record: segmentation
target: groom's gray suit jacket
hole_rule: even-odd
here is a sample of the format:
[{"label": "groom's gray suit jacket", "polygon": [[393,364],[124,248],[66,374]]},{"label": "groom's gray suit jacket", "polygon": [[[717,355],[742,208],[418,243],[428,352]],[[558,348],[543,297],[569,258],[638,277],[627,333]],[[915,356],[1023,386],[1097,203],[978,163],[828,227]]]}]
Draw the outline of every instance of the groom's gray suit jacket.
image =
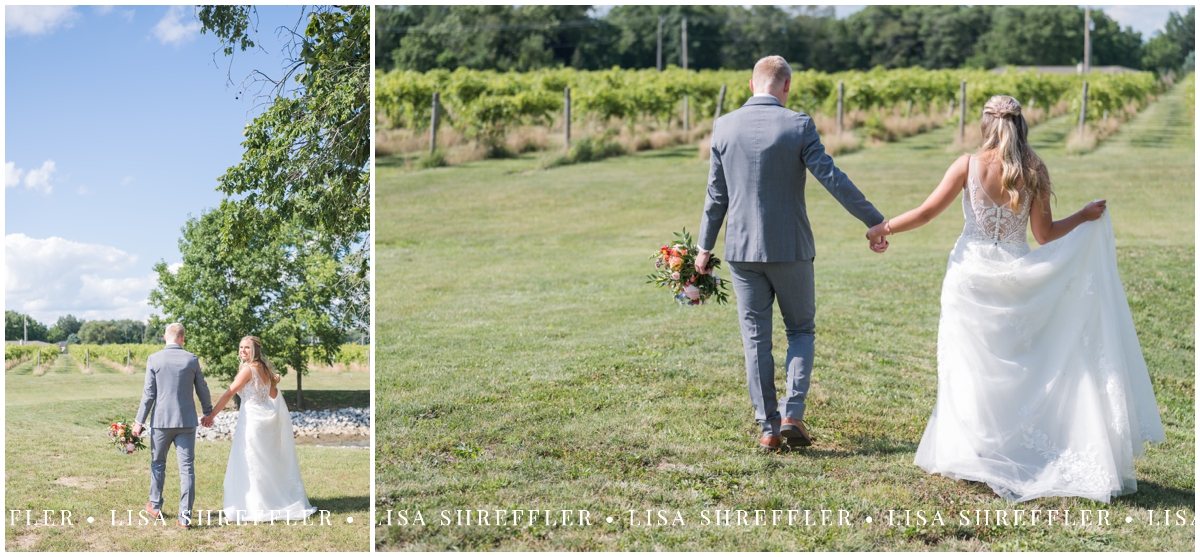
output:
[{"label": "groom's gray suit jacket", "polygon": [[785,108],[773,97],[752,97],[741,108],[719,118],[715,123],[711,143],[710,176],[698,244],[701,249],[713,250],[723,220],[728,220],[724,260],[736,262],[786,262],[810,260],[815,257],[813,237],[806,211],[804,191],[807,168],[845,209],[869,227],[882,222],[883,217],[826,154],[813,121],[809,116]]},{"label": "groom's gray suit jacket", "polygon": [[147,424],[147,420],[153,419],[152,428],[194,428],[199,425],[193,395],[199,398],[205,415],[212,411],[210,393],[196,356],[176,344],[167,344],[164,349],[148,357],[143,395],[136,419],[137,423]]}]

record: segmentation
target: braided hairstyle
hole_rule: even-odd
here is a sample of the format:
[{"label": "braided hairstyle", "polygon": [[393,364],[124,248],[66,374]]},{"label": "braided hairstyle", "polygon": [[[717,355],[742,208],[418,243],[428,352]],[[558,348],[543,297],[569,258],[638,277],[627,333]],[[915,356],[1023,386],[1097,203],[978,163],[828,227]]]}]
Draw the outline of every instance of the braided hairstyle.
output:
[{"label": "braided hairstyle", "polygon": [[1001,185],[1010,195],[1010,209],[1016,210],[1022,192],[1021,183],[1026,194],[1039,203],[1045,194],[1052,193],[1048,172],[1043,162],[1030,146],[1027,139],[1028,126],[1021,112],[1021,105],[1015,98],[1005,95],[997,95],[990,98],[984,106],[981,121],[981,131],[984,139],[981,151],[985,156],[998,158],[1002,165]]}]

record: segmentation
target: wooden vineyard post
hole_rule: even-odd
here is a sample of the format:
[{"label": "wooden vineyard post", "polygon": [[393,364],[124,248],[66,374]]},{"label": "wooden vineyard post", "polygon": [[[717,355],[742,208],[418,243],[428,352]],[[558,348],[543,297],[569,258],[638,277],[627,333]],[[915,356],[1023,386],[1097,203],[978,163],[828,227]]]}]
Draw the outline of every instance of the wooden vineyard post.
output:
[{"label": "wooden vineyard post", "polygon": [[131,352],[127,347],[127,350],[126,367],[130,367],[131,365]]},{"label": "wooden vineyard post", "polygon": [[85,369],[90,369],[90,349],[85,349]]},{"label": "wooden vineyard post", "polygon": [[40,348],[37,353],[37,362],[35,366],[36,367],[40,367],[41,363],[41,355]]},{"label": "wooden vineyard post", "polygon": [[571,136],[570,138],[571,113],[570,88],[566,87],[564,90],[564,112],[563,116],[564,122],[564,151],[569,152]]},{"label": "wooden vineyard post", "polygon": [[838,85],[837,111],[836,118],[836,132],[839,137],[842,134],[843,130],[844,95],[844,82],[839,82]]},{"label": "wooden vineyard post", "polygon": [[439,121],[439,92],[434,91],[432,98],[430,148],[430,153],[433,154],[436,149],[436,138]]},{"label": "wooden vineyard post", "polygon": [[965,141],[965,126],[967,97],[967,82],[962,80],[961,85],[960,119],[959,125],[958,136],[960,144]]},{"label": "wooden vineyard post", "polygon": [[721,115],[727,87],[726,85],[722,85],[721,87],[717,104],[715,111],[713,125],[715,130],[715,122]]},{"label": "wooden vineyard post", "polygon": [[910,98],[906,103],[905,118],[905,119],[909,119],[911,117],[911,113],[913,102]]},{"label": "wooden vineyard post", "polygon": [[1082,95],[1078,128],[1079,126],[1079,139],[1083,141],[1086,119],[1087,96],[1088,92],[1088,82],[1084,80],[1082,88]]}]

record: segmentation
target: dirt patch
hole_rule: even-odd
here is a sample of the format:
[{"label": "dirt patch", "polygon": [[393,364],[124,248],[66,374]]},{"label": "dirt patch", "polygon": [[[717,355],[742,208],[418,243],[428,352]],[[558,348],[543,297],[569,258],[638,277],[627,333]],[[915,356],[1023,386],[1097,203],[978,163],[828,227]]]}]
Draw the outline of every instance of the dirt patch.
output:
[{"label": "dirt patch", "polygon": [[341,447],[370,448],[370,436],[366,435],[343,435],[323,434],[318,436],[296,436],[295,441],[296,445],[332,446]]},{"label": "dirt patch", "polygon": [[105,479],[65,476],[54,479],[51,483],[63,486],[87,490],[105,487],[112,484],[123,483],[127,482],[128,478],[121,478]]},{"label": "dirt patch", "polygon": [[697,468],[682,464],[665,462],[662,462],[657,465],[656,469],[661,472],[674,471],[683,472],[691,474],[697,474],[701,472],[701,470]]},{"label": "dirt patch", "polygon": [[30,530],[21,531],[15,532],[13,537],[10,543],[6,544],[6,551],[17,550],[31,550],[42,537]]}]

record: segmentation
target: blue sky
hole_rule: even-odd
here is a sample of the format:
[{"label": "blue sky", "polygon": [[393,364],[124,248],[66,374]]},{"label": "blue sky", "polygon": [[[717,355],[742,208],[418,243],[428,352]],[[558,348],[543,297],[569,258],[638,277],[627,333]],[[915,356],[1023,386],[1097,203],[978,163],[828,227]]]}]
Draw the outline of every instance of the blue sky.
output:
[{"label": "blue sky", "polygon": [[178,239],[185,220],[219,204],[216,179],[241,158],[242,129],[257,113],[253,94],[239,96],[238,84],[255,68],[274,76],[282,74],[284,41],[274,32],[280,25],[293,25],[300,15],[299,7],[261,7],[257,41],[267,51],[237,52],[232,61],[218,52],[219,42],[211,35],[201,35],[192,7],[8,7],[5,11],[5,309],[31,313],[38,320],[51,323],[66,312],[87,319],[144,318],[154,311],[145,301],[156,282],[151,268],[156,262],[179,263]]}]

